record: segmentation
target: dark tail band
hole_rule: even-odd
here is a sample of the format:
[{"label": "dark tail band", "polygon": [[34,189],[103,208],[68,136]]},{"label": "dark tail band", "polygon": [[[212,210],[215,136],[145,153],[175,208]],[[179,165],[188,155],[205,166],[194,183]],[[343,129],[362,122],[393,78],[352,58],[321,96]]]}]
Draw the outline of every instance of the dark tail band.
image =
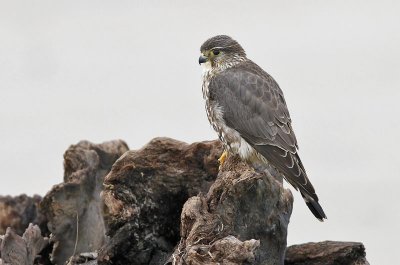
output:
[{"label": "dark tail band", "polygon": [[302,193],[302,196],[306,203],[308,207],[315,217],[322,222],[325,221],[323,220],[328,218],[324,212],[324,211],[319,203],[312,198],[308,196],[304,196]]}]

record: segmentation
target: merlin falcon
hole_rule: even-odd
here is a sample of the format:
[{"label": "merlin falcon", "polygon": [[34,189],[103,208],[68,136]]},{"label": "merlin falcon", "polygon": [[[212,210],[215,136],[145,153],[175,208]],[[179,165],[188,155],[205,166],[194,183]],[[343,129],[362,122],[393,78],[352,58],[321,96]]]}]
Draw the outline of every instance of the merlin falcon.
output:
[{"label": "merlin falcon", "polygon": [[320,204],[314,188],[308,178],[306,172],[297,152],[298,146],[296,138],[291,125],[291,120],[282,91],[277,83],[272,77],[256,64],[247,58],[245,51],[239,43],[227,35],[218,35],[205,41],[200,49],[199,64],[203,65],[202,90],[206,106],[206,111],[209,121],[224,145],[225,151],[219,160],[222,164],[228,154],[237,154],[243,160],[253,165],[260,165],[271,166],[289,183],[297,190],[299,190],[307,205],[315,217],[322,221],[327,218]]}]

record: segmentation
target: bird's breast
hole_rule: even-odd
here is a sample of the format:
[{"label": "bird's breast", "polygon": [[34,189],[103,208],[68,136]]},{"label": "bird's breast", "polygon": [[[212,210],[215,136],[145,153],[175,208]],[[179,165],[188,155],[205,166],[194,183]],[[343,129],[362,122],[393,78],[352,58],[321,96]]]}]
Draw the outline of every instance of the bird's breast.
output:
[{"label": "bird's breast", "polygon": [[232,128],[227,125],[224,119],[224,110],[222,106],[218,104],[218,100],[210,98],[210,82],[212,78],[211,74],[207,72],[203,72],[203,82],[202,89],[203,95],[205,102],[205,108],[209,122],[213,128],[217,133],[219,138],[224,145],[226,150],[233,154],[237,154],[244,160],[251,160],[257,153],[252,146],[247,143],[236,130]]}]

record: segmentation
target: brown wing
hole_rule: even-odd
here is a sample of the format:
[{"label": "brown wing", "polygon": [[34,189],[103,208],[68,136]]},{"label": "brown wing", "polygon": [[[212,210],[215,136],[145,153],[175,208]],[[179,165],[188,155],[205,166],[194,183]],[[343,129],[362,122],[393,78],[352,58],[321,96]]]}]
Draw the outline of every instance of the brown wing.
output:
[{"label": "brown wing", "polygon": [[211,100],[215,100],[222,108],[224,120],[228,126],[234,129],[256,150],[262,155],[283,174],[286,180],[297,189],[299,189],[306,201],[308,199],[314,201],[317,205],[312,210],[314,214],[320,219],[326,218],[321,207],[318,203],[318,198],[313,187],[308,178],[303,165],[297,153],[297,141],[291,126],[291,121],[284,97],[282,92],[278,85],[273,78],[252,62],[248,62],[224,71],[212,79],[209,87],[211,96]]}]

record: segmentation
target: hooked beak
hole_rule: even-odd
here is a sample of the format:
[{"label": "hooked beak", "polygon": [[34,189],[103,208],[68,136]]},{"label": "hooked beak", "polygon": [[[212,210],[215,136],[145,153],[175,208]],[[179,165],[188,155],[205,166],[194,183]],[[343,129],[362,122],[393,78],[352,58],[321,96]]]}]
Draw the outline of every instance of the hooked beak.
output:
[{"label": "hooked beak", "polygon": [[209,59],[205,56],[201,55],[199,58],[199,65],[201,65],[203,63],[207,62],[208,60]]}]

